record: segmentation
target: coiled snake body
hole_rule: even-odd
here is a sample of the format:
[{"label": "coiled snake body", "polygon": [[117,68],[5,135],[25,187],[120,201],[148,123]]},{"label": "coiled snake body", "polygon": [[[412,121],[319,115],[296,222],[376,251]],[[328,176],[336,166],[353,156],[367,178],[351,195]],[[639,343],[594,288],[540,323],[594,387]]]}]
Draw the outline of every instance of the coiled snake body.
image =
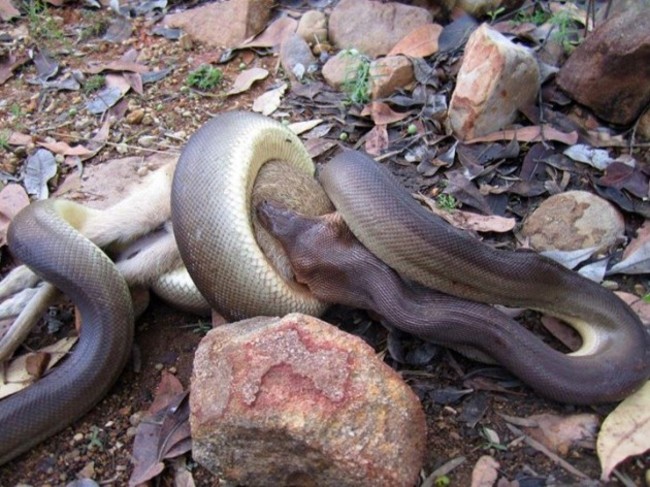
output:
[{"label": "coiled snake body", "polygon": [[[352,304],[380,307],[379,311],[411,331],[447,345],[471,345],[493,322],[499,331],[486,334],[484,349],[540,392],[555,399],[573,402],[599,402],[621,399],[650,376],[650,347],[648,336],[634,313],[613,294],[535,253],[496,251],[441,223],[422,209],[384,172],[375,170],[359,153],[345,152],[327,166],[321,177],[327,193],[351,229],[372,254],[341,229],[334,231],[353,252],[355,277],[332,270],[328,284],[322,274],[314,278],[329,300],[348,301],[343,289],[358,277],[360,282]],[[261,246],[276,256],[269,259],[258,247],[254,234],[252,189],[259,171],[267,161],[287,161],[310,178],[315,168],[299,139],[282,125],[260,115],[233,112],[219,115],[194,134],[181,154],[172,185],[172,221],[180,253],[196,285],[211,305],[235,317],[285,314],[294,310],[318,315],[326,306],[309,292],[305,270],[295,258],[307,249],[302,245],[296,255],[281,235],[284,215],[287,233],[296,236],[296,245],[311,241],[295,229],[311,231],[312,218],[305,223],[282,209],[262,211],[262,221],[282,241],[294,267],[272,242]],[[0,465],[82,416],[109,390],[127,361],[133,336],[133,317],[126,284],[107,257],[74,229],[80,223],[66,217],[65,205],[54,201],[34,203],[17,215],[8,232],[11,251],[41,276],[69,295],[80,309],[84,325],[79,344],[63,365],[23,392],[0,402]],[[463,298],[539,309],[568,320],[582,333],[584,344],[576,356],[566,357],[540,344],[529,345],[534,338],[517,327],[500,324],[501,319],[487,305],[438,297],[416,284],[405,286],[391,266],[410,279]],[[275,190],[288,192],[289,207],[301,211],[304,195],[310,195],[313,203],[306,212],[313,217],[329,210],[316,185],[292,194],[288,179],[277,184]],[[451,323],[437,329],[426,322],[417,307],[438,306]],[[314,249],[319,259],[331,260],[325,247]],[[288,282],[278,276],[291,277],[292,267],[298,281]],[[512,354],[513,346],[529,347],[525,349]],[[491,354],[490,346],[503,347]],[[540,363],[527,363],[531,357]]]}]

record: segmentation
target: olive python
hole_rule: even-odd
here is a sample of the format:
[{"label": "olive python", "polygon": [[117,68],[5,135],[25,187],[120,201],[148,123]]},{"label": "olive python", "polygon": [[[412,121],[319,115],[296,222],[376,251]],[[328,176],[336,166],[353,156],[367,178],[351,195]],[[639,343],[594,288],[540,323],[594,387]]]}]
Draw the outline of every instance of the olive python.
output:
[{"label": "olive python", "polygon": [[[229,112],[216,116],[192,136],[183,150],[174,174],[171,191],[171,217],[178,249],[192,279],[210,305],[235,319],[259,315],[275,316],[297,311],[318,316],[327,305],[316,297],[378,309],[395,324],[424,337],[456,348],[477,347],[480,352],[496,359],[541,394],[560,401],[584,404],[619,400],[638,388],[650,375],[650,338],[635,313],[614,294],[537,253],[495,250],[443,222],[419,206],[382,167],[361,153],[346,151],[327,164],[319,176],[325,192],[313,181],[314,165],[298,137],[280,123],[255,113]],[[10,460],[81,417],[109,391],[128,360],[133,338],[133,311],[126,282],[103,251],[78,232],[84,216],[70,211],[67,203],[55,200],[33,203],[16,216],[7,232],[11,252],[41,277],[69,295],[82,314],[83,328],[78,345],[63,364],[22,392],[0,401],[0,465]],[[559,354],[483,302],[530,308],[563,318],[582,335],[583,348],[569,355]],[[339,215],[318,217],[331,211],[331,200]],[[313,262],[330,264],[313,271]],[[452,299],[429,288],[457,297]]]}]

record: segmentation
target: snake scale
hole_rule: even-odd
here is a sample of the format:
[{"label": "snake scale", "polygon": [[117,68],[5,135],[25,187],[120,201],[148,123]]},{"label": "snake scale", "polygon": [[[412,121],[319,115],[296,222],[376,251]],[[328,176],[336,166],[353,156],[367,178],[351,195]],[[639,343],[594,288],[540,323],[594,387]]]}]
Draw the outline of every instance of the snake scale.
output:
[{"label": "snake scale", "polygon": [[[282,124],[254,113],[231,112],[218,115],[192,136],[181,153],[172,184],[171,211],[175,237],[184,262],[201,293],[212,306],[235,318],[259,315],[281,315],[294,311],[319,315],[326,306],[316,297],[373,308],[405,329],[439,342],[461,348],[466,344],[482,348],[541,393],[558,400],[581,403],[609,401],[624,397],[650,376],[650,344],[647,333],[634,313],[611,292],[534,253],[497,251],[452,228],[418,206],[388,173],[361,153],[345,151],[328,164],[319,176],[328,196],[344,219],[334,216],[316,217],[332,210],[318,185],[310,183],[315,168],[299,139]],[[34,203],[19,213],[9,227],[8,240],[12,252],[35,272],[70,296],[82,314],[83,328],[78,345],[62,365],[23,392],[0,401],[0,464],[5,463],[82,416],[108,392],[128,360],[133,336],[133,316],[127,286],[106,255],[76,230],[80,224],[57,200]],[[563,318],[579,330],[585,343],[579,352],[570,357],[557,353],[483,303],[496,303],[533,308]],[[254,199],[252,188],[268,167],[275,167],[282,178],[273,191],[282,193],[280,205],[265,201],[276,198],[270,193]],[[258,247],[256,236],[265,226],[281,243],[265,237]],[[448,323],[428,319],[436,307]],[[297,169],[298,177],[286,175],[287,163]],[[460,298],[452,298],[424,287],[430,286]],[[255,208],[259,206],[261,223],[255,221]],[[310,248],[322,238],[327,245]],[[291,187],[304,185],[308,188],[294,192]],[[511,353],[516,346],[530,347]]]}]

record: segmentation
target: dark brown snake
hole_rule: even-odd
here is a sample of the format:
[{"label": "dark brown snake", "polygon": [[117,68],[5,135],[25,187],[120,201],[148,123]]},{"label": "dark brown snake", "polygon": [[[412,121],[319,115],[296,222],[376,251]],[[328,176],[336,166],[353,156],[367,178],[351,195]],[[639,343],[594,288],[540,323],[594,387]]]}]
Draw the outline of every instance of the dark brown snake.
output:
[{"label": "dark brown snake", "polygon": [[[270,202],[259,205],[262,223],[280,240],[288,254],[297,282],[283,282],[256,245],[250,220],[252,188],[260,167],[269,160],[288,160],[310,174],[314,169],[298,138],[280,124],[258,115],[232,112],[215,117],[190,139],[179,161],[172,189],[172,219],[181,255],[199,289],[211,305],[227,311],[231,316],[280,315],[295,310],[317,314],[325,307],[316,298],[375,310],[398,327],[437,342],[461,349],[472,347],[498,361],[544,396],[572,403],[593,403],[619,400],[635,390],[650,376],[650,338],[634,312],[611,292],[535,253],[498,251],[449,226],[420,207],[383,168],[361,153],[345,152],[327,164],[319,177],[329,197],[355,236],[338,216],[300,216],[300,204],[292,209]],[[79,344],[63,364],[25,391],[0,401],[0,464],[5,463],[82,416],[103,397],[119,375],[129,356],[133,333],[133,319],[127,285],[106,256],[62,219],[56,201],[31,204],[14,219],[8,233],[9,247],[17,257],[72,298],[81,311],[83,327]],[[559,354],[493,308],[475,301],[536,309],[567,320],[581,333],[584,343],[578,355]],[[460,298],[432,291],[426,285]]]}]

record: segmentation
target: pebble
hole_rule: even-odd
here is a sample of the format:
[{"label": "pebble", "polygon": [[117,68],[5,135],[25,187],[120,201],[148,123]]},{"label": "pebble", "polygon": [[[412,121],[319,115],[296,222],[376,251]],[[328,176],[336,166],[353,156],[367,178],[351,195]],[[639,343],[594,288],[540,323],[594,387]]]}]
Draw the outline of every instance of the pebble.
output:
[{"label": "pebble", "polygon": [[138,138],[138,145],[142,147],[147,148],[152,147],[157,140],[157,137],[149,135],[144,135]]},{"label": "pebble", "polygon": [[140,423],[144,415],[144,412],[140,411],[134,413],[129,417],[129,421],[131,425],[136,426]]},{"label": "pebble", "polygon": [[145,112],[142,108],[131,111],[126,117],[126,120],[128,124],[134,125],[142,123],[143,119],[145,116]]},{"label": "pebble", "polygon": [[602,281],[601,285],[607,289],[612,290],[618,290],[619,288],[618,282],[610,280],[605,280],[603,281]]}]

